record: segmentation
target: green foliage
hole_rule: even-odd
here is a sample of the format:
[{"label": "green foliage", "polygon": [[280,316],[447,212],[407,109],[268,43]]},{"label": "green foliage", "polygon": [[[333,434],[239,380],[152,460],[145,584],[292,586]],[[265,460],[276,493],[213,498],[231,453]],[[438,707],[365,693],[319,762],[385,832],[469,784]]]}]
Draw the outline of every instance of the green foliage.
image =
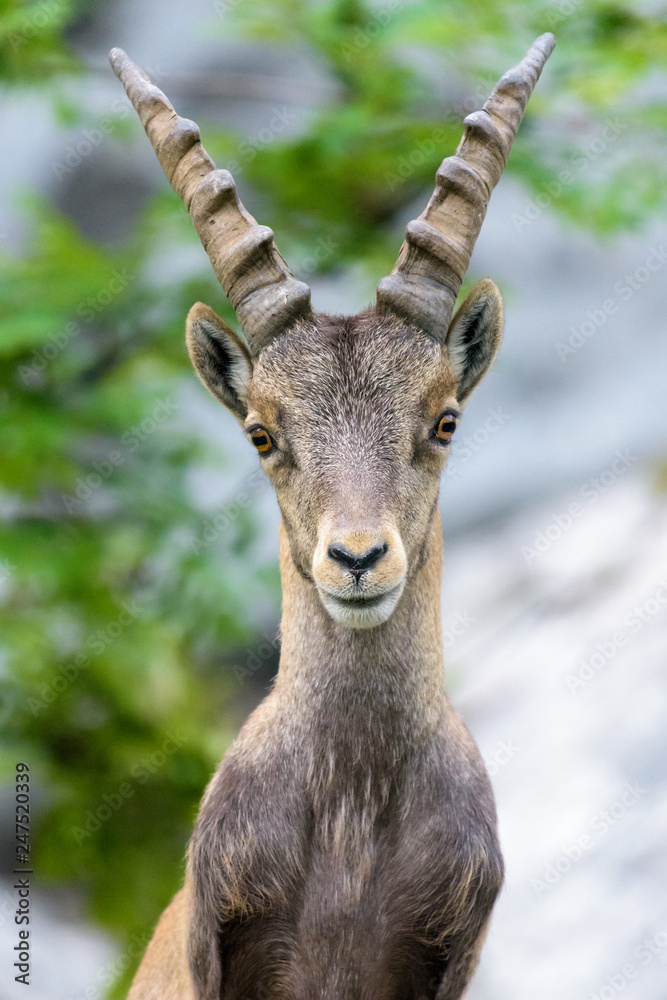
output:
[{"label": "green foliage", "polygon": [[22,2],[18,0],[0,0],[0,81],[6,84],[41,84],[47,78],[75,70],[78,64],[63,40],[62,33],[72,19],[79,4],[74,0],[37,0],[33,2]]},{"label": "green foliage", "polygon": [[[1,686],[6,709],[4,766],[11,767],[17,756],[30,762],[36,786],[48,791],[47,807],[36,839],[36,863],[41,876],[71,881],[87,890],[95,916],[121,933],[145,932],[178,883],[184,849],[200,794],[230,735],[227,699],[239,689],[231,665],[253,638],[240,596],[246,574],[244,555],[253,536],[246,518],[229,519],[210,543],[203,538],[204,513],[195,506],[187,480],[193,468],[214,460],[183,418],[182,315],[201,288],[152,289],[143,277],[147,247],[141,240],[119,252],[89,245],[68,223],[41,204],[33,209],[34,241],[24,258],[6,261],[0,284],[5,313],[1,335],[4,377],[0,406],[3,422],[2,490],[6,516],[0,529],[3,597],[0,622],[7,662]],[[123,878],[109,878],[110,864]]]},{"label": "green foliage", "polygon": [[[660,17],[638,12],[636,4],[564,0],[553,4],[488,0],[478,3],[392,0],[374,5],[354,0],[329,0],[305,4],[295,0],[273,0],[232,8],[249,37],[278,40],[284,45],[306,47],[318,55],[339,87],[339,99],[318,112],[306,133],[289,142],[273,141],[246,165],[247,177],[275,208],[277,224],[293,238],[326,232],[337,245],[325,263],[332,268],[341,260],[362,260],[376,274],[395,260],[395,234],[387,231],[393,216],[431,185],[441,157],[453,153],[461,136],[463,116],[481,105],[499,76],[518,59],[536,35],[550,29],[557,36],[557,47],[534,97],[508,166],[508,174],[519,175],[534,200],[539,197],[572,222],[602,233],[639,225],[649,210],[664,206],[667,176],[665,150],[667,23]],[[439,94],[442,70],[456,70],[462,85],[448,107]],[[608,121],[618,122],[616,132],[606,140]],[[231,16],[224,21],[225,38],[235,26]],[[569,167],[572,177],[562,184],[558,176]]]},{"label": "green foliage", "polygon": [[[195,242],[187,216],[166,186],[141,215],[132,238],[121,248],[93,245],[38,195],[24,200],[29,243],[21,257],[4,256],[0,273],[0,410],[3,426],[0,484],[0,616],[5,770],[19,758],[29,760],[43,797],[35,860],[41,875],[82,887],[95,917],[122,938],[147,932],[181,878],[183,853],[201,792],[236,723],[230,707],[239,688],[234,669],[258,641],[247,595],[274,620],[277,613],[276,571],[253,555],[253,484],[219,530],[204,531],[206,517],[192,489],[193,474],[219,461],[188,422],[184,393],[196,391],[183,346],[183,317],[197,298],[212,302],[232,322],[201,251],[201,277],[159,284],[152,276],[156,250]],[[209,152],[255,192],[252,211],[280,232],[280,245],[298,275],[358,263],[367,269],[369,299],[379,275],[390,270],[397,252],[396,216],[430,187],[440,158],[455,151],[464,115],[481,104],[493,83],[541,30],[554,30],[559,40],[508,165],[526,188],[526,205],[546,199],[548,210],[602,233],[638,224],[665,202],[664,93],[667,26],[628,2],[564,0],[556,4],[416,0],[375,5],[357,0],[219,3],[226,38],[305,50],[324,67],[332,92],[300,132],[253,145],[245,135],[204,127]],[[0,78],[7,87],[49,86],[56,110],[63,106],[59,86],[78,66],[62,35],[80,8],[67,0],[28,4],[5,0],[0,17]]]}]

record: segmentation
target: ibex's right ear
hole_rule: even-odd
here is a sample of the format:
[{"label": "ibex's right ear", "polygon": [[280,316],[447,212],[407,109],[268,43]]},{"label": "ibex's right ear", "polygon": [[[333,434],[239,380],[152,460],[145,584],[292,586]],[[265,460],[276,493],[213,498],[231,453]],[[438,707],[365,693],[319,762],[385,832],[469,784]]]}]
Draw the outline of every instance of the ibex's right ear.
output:
[{"label": "ibex's right ear", "polygon": [[231,328],[209,307],[201,302],[191,308],[186,321],[186,343],[193,366],[205,387],[230,410],[239,421],[243,422],[247,414],[247,398],[253,371],[252,360],[245,345]]}]

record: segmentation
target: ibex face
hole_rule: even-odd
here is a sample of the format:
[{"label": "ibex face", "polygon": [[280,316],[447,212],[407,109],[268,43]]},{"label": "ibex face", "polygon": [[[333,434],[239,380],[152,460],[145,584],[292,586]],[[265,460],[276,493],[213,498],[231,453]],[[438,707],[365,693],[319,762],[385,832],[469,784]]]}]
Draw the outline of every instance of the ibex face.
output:
[{"label": "ibex face", "polygon": [[393,317],[379,317],[373,310],[350,319],[321,316],[301,323],[266,347],[253,362],[241,343],[209,308],[198,303],[189,314],[187,339],[193,361],[203,381],[235,414],[259,452],[263,467],[275,486],[295,565],[304,576],[313,581],[327,610],[341,625],[360,628],[376,626],[388,618],[399,600],[407,576],[419,566],[438,495],[439,480],[463,403],[490,363],[501,337],[502,305],[496,287],[483,281],[458,315],[444,346]]},{"label": "ibex face", "polygon": [[188,316],[187,339],[192,361],[205,386],[241,420],[275,486],[296,568],[315,583],[324,605],[337,623],[358,629],[382,624],[397,606],[406,578],[417,568],[438,493],[438,481],[461,407],[490,364],[502,335],[502,301],[490,280],[479,283],[450,324],[455,302],[493,189],[502,172],[528,99],[554,43],[552,35],[543,35],[518,66],[503,77],[482,110],[467,117],[465,134],[455,155],[442,162],[435,191],[422,216],[410,224],[394,272],[379,283],[376,307],[351,318],[320,316],[311,309],[309,288],[292,277],[274,244],[272,230],[258,225],[238,200],[231,174],[216,168],[201,146],[197,125],[179,117],[166,98],[120,50],[112,51],[111,60],[138,112],[169,180],[184,200],[225,291],[236,310],[250,349],[207,307],[198,303]]},{"label": "ibex face", "polygon": [[274,481],[295,564],[301,573],[314,581],[324,605],[335,620],[350,627],[367,627],[381,623],[391,614],[401,594],[407,573],[415,566],[437,494],[438,476],[446,448],[433,438],[433,424],[444,401],[454,408],[453,382],[437,345],[369,315],[360,321],[321,321],[316,337],[307,331],[294,333],[278,341],[260,357],[250,396],[247,426],[265,425],[276,445],[262,462]]}]

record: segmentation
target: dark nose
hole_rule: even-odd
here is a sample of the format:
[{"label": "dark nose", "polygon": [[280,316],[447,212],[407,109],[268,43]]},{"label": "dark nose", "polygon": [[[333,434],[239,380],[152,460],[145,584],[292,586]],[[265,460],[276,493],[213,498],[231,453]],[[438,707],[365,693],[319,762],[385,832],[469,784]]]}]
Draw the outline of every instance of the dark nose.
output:
[{"label": "dark nose", "polygon": [[356,556],[343,546],[334,544],[328,548],[328,553],[329,557],[339,562],[347,568],[358,581],[362,574],[373,567],[382,557],[388,550],[387,544],[378,544],[372,547],[364,554],[360,556]]}]

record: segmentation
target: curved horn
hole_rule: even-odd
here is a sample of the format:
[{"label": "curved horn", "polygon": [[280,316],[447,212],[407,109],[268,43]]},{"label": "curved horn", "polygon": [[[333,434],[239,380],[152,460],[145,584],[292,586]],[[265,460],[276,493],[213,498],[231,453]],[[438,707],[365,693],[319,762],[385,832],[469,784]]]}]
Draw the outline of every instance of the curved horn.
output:
[{"label": "curved horn", "polygon": [[274,243],[272,230],[257,223],[240,202],[232,176],[227,170],[217,169],[201,144],[199,129],[195,123],[178,116],[168,99],[130,59],[121,49],[115,48],[110,52],[110,62],[140,118],[167,178],[185,204],[219,281],[236,312],[251,351],[255,355],[298,318],[311,316],[310,292],[309,287],[292,276]]},{"label": "curved horn", "polygon": [[393,313],[438,341],[444,343],[458,293],[486,213],[491,194],[504,169],[527,104],[545,63],[556,43],[552,33],[546,33],[536,40],[520,63],[502,77],[481,111],[475,112],[464,119],[465,133],[454,155],[444,160],[437,173],[435,190],[424,212],[407,226],[405,239],[394,270],[378,286],[377,309],[380,314]]}]

